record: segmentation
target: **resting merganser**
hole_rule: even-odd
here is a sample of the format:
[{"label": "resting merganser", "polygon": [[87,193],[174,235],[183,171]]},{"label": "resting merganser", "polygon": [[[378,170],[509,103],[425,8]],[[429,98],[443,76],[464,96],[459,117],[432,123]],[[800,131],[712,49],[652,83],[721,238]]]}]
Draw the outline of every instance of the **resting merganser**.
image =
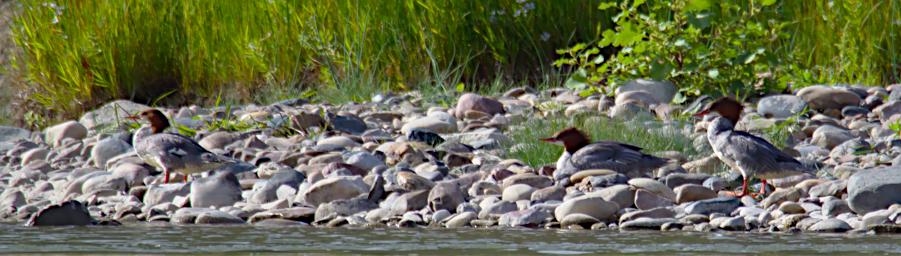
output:
[{"label": "resting merganser", "polygon": [[749,176],[761,177],[762,183],[761,189],[753,196],[765,194],[766,179],[781,178],[800,174],[811,171],[797,160],[783,152],[764,139],[743,131],[734,130],[734,126],[739,120],[743,107],[738,101],[728,97],[723,97],[711,103],[703,110],[694,115],[700,117],[715,111],[720,115],[713,119],[707,128],[707,137],[716,156],[724,163],[733,169],[739,170],[743,177],[742,192],[739,197],[748,194],[747,180]]},{"label": "resting merganser", "polygon": [[133,134],[132,143],[138,156],[147,164],[162,169],[165,176],[164,183],[168,183],[170,171],[174,171],[185,174],[185,183],[191,174],[213,170],[233,161],[210,152],[191,139],[183,135],[164,132],[170,125],[169,121],[161,111],[154,109],[142,111],[138,116],[129,116],[129,119],[136,120],[142,118],[150,123],[141,127]]},{"label": "resting merganser", "polygon": [[630,177],[637,177],[667,164],[667,160],[650,155],[641,152],[642,148],[633,145],[611,141],[600,141],[591,143],[589,137],[575,128],[568,128],[556,133],[553,137],[541,139],[542,141],[554,143],[562,143],[565,149],[556,164],[555,179],[561,181],[578,171],[592,169],[608,169],[625,174]]}]

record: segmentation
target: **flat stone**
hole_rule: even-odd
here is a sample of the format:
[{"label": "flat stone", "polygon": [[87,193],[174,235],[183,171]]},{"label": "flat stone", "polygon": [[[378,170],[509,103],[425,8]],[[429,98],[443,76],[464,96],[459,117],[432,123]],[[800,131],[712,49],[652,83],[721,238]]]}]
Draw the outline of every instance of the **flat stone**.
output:
[{"label": "flat stone", "polygon": [[837,219],[831,218],[824,220],[820,221],[808,228],[809,231],[816,232],[841,233],[846,232],[852,229],[850,225],[844,221]]},{"label": "flat stone", "polygon": [[845,89],[820,85],[816,85],[803,88],[796,93],[800,97],[806,101],[812,109],[822,111],[830,109],[835,109],[839,110],[848,105],[860,105],[862,100],[860,96],[855,93]]},{"label": "flat stone", "polygon": [[566,192],[564,188],[559,186],[551,186],[545,188],[539,189],[533,192],[531,196],[530,201],[538,203],[548,201],[563,201]]},{"label": "flat stone", "polygon": [[800,97],[793,95],[771,95],[762,98],[758,101],[756,110],[761,116],[769,118],[788,118],[802,112],[807,107],[807,103]]},{"label": "flat stone", "polygon": [[715,198],[717,197],[717,193],[710,189],[701,185],[693,184],[685,184],[675,188],[674,192],[676,193],[676,203],[680,204],[690,202],[708,199]]},{"label": "flat stone", "polygon": [[631,91],[639,91],[648,93],[652,97],[659,103],[670,103],[675,96],[677,90],[674,84],[669,81],[659,81],[648,79],[637,79],[625,83],[625,84],[617,88],[615,92],[617,95]]},{"label": "flat stone", "polygon": [[853,211],[859,214],[865,214],[872,211],[888,208],[892,204],[901,203],[901,167],[889,167],[887,168],[878,168],[861,171],[851,176],[847,184],[848,196],[848,204]]},{"label": "flat stone", "polygon": [[560,227],[567,227],[571,226],[576,225],[584,227],[590,227],[594,224],[601,222],[593,217],[585,214],[575,213],[567,215],[564,219],[560,221]]},{"label": "flat stone", "polygon": [[483,112],[489,115],[502,114],[506,112],[502,103],[492,98],[470,93],[462,94],[457,102],[454,112],[457,118],[462,118],[467,111],[478,111]]},{"label": "flat stone", "polygon": [[557,220],[563,220],[565,216],[575,213],[585,214],[600,220],[608,220],[621,208],[615,203],[607,201],[600,197],[594,196],[582,196],[565,201],[556,208],[554,212],[554,215]]},{"label": "flat stone", "polygon": [[739,199],[731,197],[720,197],[716,198],[708,199],[692,202],[685,206],[684,211],[687,214],[699,214],[708,215],[712,213],[720,213],[729,214],[741,205]]},{"label": "flat stone", "polygon": [[510,212],[501,215],[498,221],[498,225],[503,226],[516,227],[520,226],[529,227],[536,227],[546,222],[547,219],[551,218],[550,214],[544,211],[532,208],[528,209]]},{"label": "flat stone", "polygon": [[628,184],[636,188],[643,189],[658,195],[671,201],[675,201],[676,196],[674,191],[670,188],[664,184],[658,181],[652,179],[646,178],[634,178],[629,180]]},{"label": "flat stone", "polygon": [[673,218],[639,218],[637,219],[631,220],[623,223],[619,225],[619,229],[624,231],[633,230],[661,230],[661,226],[667,223],[676,222],[678,221]]},{"label": "flat stone", "polygon": [[830,217],[834,217],[839,215],[843,213],[847,213],[851,212],[851,209],[846,201],[841,199],[831,198],[822,203],[822,212],[824,216]]},{"label": "flat stone", "polygon": [[674,218],[676,214],[674,210],[669,208],[662,207],[646,210],[639,210],[625,213],[620,216],[619,222],[621,223],[632,220],[640,218]]},{"label": "flat stone", "polygon": [[61,203],[61,204],[49,205],[38,211],[37,213],[33,214],[26,224],[28,226],[78,226],[91,225],[94,221],[85,205],[78,201],[71,200]]},{"label": "flat stone", "polygon": [[340,199],[349,199],[368,192],[370,187],[363,181],[362,177],[356,176],[340,176],[338,177],[332,177],[321,180],[312,185],[302,196],[302,200],[307,203],[316,206],[322,203],[329,202]]},{"label": "flat stone", "polygon": [[505,188],[502,194],[502,200],[514,202],[521,200],[530,200],[532,194],[536,189],[528,185],[524,184],[518,184]]},{"label": "flat stone", "polygon": [[207,177],[197,179],[190,183],[190,200],[193,207],[199,207],[204,208],[230,206],[242,200],[242,191],[237,178],[233,173],[218,171]]},{"label": "flat stone", "polygon": [[768,208],[771,205],[777,205],[783,202],[788,201],[798,201],[803,195],[803,191],[798,188],[793,187],[789,188],[780,188],[775,191],[762,201],[764,208]]},{"label": "flat stone", "polygon": [[672,201],[657,194],[648,191],[644,189],[638,189],[635,193],[635,198],[634,202],[635,206],[642,210],[646,210],[661,207],[669,206],[674,205]]},{"label": "flat stone", "polygon": [[622,208],[628,208],[634,206],[635,196],[635,192],[629,185],[619,184],[604,188],[596,192],[593,192],[590,194],[599,196],[605,200],[609,202],[613,202],[618,204]]},{"label": "flat stone", "polygon": [[111,137],[102,140],[95,144],[91,151],[91,156],[94,161],[94,166],[101,168],[105,168],[108,160],[112,159],[116,156],[123,154],[132,150],[132,146],[126,142],[117,138]]},{"label": "flat stone", "polygon": [[190,192],[190,185],[183,183],[172,183],[168,184],[155,184],[148,186],[143,198],[144,205],[149,205],[151,206],[167,202],[172,202],[176,196],[180,196],[187,197]]},{"label": "flat stone", "polygon": [[450,182],[439,182],[431,189],[428,195],[428,206],[434,211],[442,210],[454,211],[458,206],[466,201],[465,195],[458,184]]},{"label": "flat stone", "polygon": [[320,222],[324,220],[328,220],[343,216],[349,216],[358,213],[367,211],[378,208],[378,205],[364,198],[352,198],[354,199],[338,200],[326,203],[320,204],[316,210],[314,217],[314,222]]},{"label": "flat stone", "polygon": [[739,217],[734,217],[728,218],[722,221],[718,226],[720,229],[732,231],[744,231],[748,229],[748,227],[744,217],[738,216]]},{"label": "flat stone", "polygon": [[464,227],[470,225],[470,222],[474,220],[478,217],[476,213],[472,212],[463,212],[451,217],[450,217],[446,223],[445,222],[445,227],[450,228],[459,228]]},{"label": "flat stone", "polygon": [[44,132],[46,141],[50,142],[55,147],[60,146],[63,139],[70,138],[76,140],[80,140],[86,137],[88,131],[86,127],[81,124],[75,121],[67,121],[47,128]]},{"label": "flat stone", "polygon": [[828,149],[832,149],[842,143],[846,141],[850,140],[854,138],[850,131],[830,125],[823,125],[815,130],[811,138],[811,144],[819,146]]}]

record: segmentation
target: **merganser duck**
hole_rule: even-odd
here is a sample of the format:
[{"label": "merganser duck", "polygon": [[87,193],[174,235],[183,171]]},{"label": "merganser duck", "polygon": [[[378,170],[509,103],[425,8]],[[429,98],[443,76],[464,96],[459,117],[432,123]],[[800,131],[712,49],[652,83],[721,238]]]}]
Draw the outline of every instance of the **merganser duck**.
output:
[{"label": "merganser duck", "polygon": [[162,112],[156,109],[150,109],[142,112],[137,116],[132,115],[127,118],[134,120],[143,119],[150,123],[141,127],[133,134],[132,143],[138,156],[147,164],[162,169],[165,176],[164,183],[168,183],[170,171],[174,171],[185,174],[185,183],[191,174],[213,170],[233,161],[210,152],[191,139],[183,135],[164,132],[170,125],[169,121]]},{"label": "merganser duck", "polygon": [[761,178],[762,185],[760,190],[751,196],[764,195],[767,179],[780,178],[796,175],[811,171],[797,160],[783,152],[764,139],[743,131],[734,130],[734,126],[739,120],[743,107],[740,102],[728,97],[723,97],[711,103],[703,110],[694,115],[700,118],[712,112],[720,114],[707,125],[707,137],[716,156],[724,163],[733,169],[740,171],[743,177],[742,192],[739,197],[748,194],[747,180],[749,176]]},{"label": "merganser duck", "polygon": [[612,141],[600,141],[591,143],[589,137],[577,129],[571,127],[558,132],[553,137],[541,139],[546,142],[562,144],[565,149],[556,164],[557,170],[554,175],[556,180],[565,182],[566,178],[578,171],[590,169],[609,169],[626,175],[630,177],[637,177],[667,164],[667,160],[650,155],[641,152],[642,148],[633,145]]}]

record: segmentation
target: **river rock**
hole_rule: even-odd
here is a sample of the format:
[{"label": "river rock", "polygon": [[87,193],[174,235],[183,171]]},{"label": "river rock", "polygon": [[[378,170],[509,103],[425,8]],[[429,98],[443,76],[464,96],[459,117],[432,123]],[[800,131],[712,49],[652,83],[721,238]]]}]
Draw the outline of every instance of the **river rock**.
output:
[{"label": "river rock", "polygon": [[721,213],[728,214],[730,213],[740,206],[741,202],[737,198],[729,197],[720,197],[716,198],[708,199],[692,202],[685,206],[684,211],[687,214],[699,214],[708,215],[712,213]]},{"label": "river rock", "polygon": [[530,199],[533,202],[537,203],[554,200],[558,201],[562,201],[566,193],[565,189],[560,186],[552,186],[540,189],[533,192]]},{"label": "river rock", "polygon": [[330,113],[327,116],[330,127],[338,131],[346,133],[355,135],[359,135],[366,131],[367,127],[365,122],[357,116],[352,115],[340,114],[335,115]]},{"label": "river rock", "polygon": [[810,143],[830,150],[842,143],[846,141],[850,140],[854,138],[850,131],[830,125],[822,125],[814,131],[813,135]]},{"label": "river rock", "polygon": [[[298,188],[299,184],[303,182],[306,178],[303,173],[291,169],[287,169],[274,174],[265,184],[248,199],[248,202],[260,204],[267,203],[278,199],[278,189],[283,186],[285,186],[296,189]],[[366,189],[368,192],[368,185]]]},{"label": "river rock", "polygon": [[126,117],[132,114],[137,114],[140,112],[149,108],[148,106],[127,100],[115,100],[82,115],[78,122],[88,129],[94,130],[110,126],[115,125],[117,121],[122,122],[127,121]]},{"label": "river rock", "polygon": [[621,208],[615,203],[609,202],[598,196],[581,196],[565,201],[554,210],[554,216],[559,221],[564,219],[564,217],[570,214],[577,213],[585,214],[599,220],[607,220]]},{"label": "river rock", "polygon": [[886,168],[877,168],[860,171],[851,176],[847,184],[848,196],[848,203],[851,209],[855,212],[862,215],[872,211],[888,208],[892,204],[901,203],[901,168],[897,167],[890,167]]},{"label": "river rock", "polygon": [[802,112],[807,107],[807,103],[800,97],[793,95],[770,95],[760,99],[757,104],[757,111],[761,116],[769,118],[787,118]]},{"label": "river rock", "polygon": [[465,194],[456,183],[446,182],[439,182],[430,190],[428,197],[428,206],[434,211],[442,210],[455,211],[458,205],[465,202]]},{"label": "river rock", "polygon": [[207,177],[197,179],[190,183],[190,200],[193,207],[203,207],[201,208],[230,206],[242,200],[242,191],[240,185],[236,176],[229,172],[221,172],[215,172]]},{"label": "river rock", "polygon": [[673,189],[680,186],[684,184],[693,184],[702,185],[704,181],[710,177],[710,175],[698,173],[672,173],[663,178],[663,183],[669,187]]},{"label": "river rock", "polygon": [[50,143],[55,147],[59,146],[63,139],[68,138],[79,140],[84,139],[87,135],[87,128],[78,122],[74,121],[69,121],[49,127],[44,131],[46,140]]},{"label": "river rock", "polygon": [[822,214],[828,217],[835,217],[839,215],[839,214],[851,212],[851,209],[846,201],[832,197],[830,197],[824,201],[822,205]]},{"label": "river rock", "polygon": [[536,189],[528,185],[524,184],[518,184],[505,188],[502,194],[502,200],[514,202],[521,200],[530,200],[532,194]]},{"label": "river rock", "polygon": [[161,203],[170,202],[177,196],[187,197],[190,192],[190,185],[183,183],[172,183],[168,184],[155,184],[148,186],[143,198],[143,201],[145,205],[153,206]]},{"label": "river rock", "polygon": [[91,225],[94,221],[85,205],[78,201],[71,200],[58,204],[46,206],[31,216],[25,225],[32,226],[78,226]]},{"label": "river rock", "polygon": [[205,148],[210,150],[217,149],[222,149],[240,139],[241,137],[239,134],[230,132],[221,131],[217,131],[210,134],[201,139],[198,144]]},{"label": "river rock", "polygon": [[580,226],[584,228],[592,227],[592,230],[594,224],[600,223],[600,221],[586,214],[575,213],[567,215],[564,219],[560,221],[560,226],[565,227]]},{"label": "river rock", "polygon": [[490,204],[482,208],[478,215],[478,219],[487,219],[499,217],[501,215],[509,212],[518,210],[516,203],[502,200]]},{"label": "river rock", "polygon": [[604,188],[596,192],[592,192],[593,195],[596,195],[609,202],[617,203],[620,208],[628,208],[634,206],[635,196],[635,192],[629,185],[619,184]]},{"label": "river rock", "polygon": [[27,130],[15,127],[5,126],[0,125],[0,142],[10,142],[19,139],[27,139],[31,137],[31,132]]},{"label": "river rock", "polygon": [[645,210],[639,210],[625,213],[620,216],[619,222],[621,223],[632,220],[640,218],[674,218],[676,214],[674,210],[669,208],[661,207],[662,208],[657,208]]},{"label": "river rock", "polygon": [[457,125],[455,119],[446,113],[437,114],[441,112],[432,112],[436,114],[431,114],[425,117],[422,117],[408,122],[402,126],[401,131],[405,134],[410,134],[411,131],[415,129],[419,129],[431,131],[437,133],[452,133],[457,131]]},{"label": "river rock", "polygon": [[492,98],[486,97],[471,93],[466,93],[458,99],[454,112],[455,116],[462,119],[467,111],[476,111],[483,112],[489,115],[501,114],[505,113],[504,107],[502,103]]},{"label": "river rock", "polygon": [[693,184],[685,184],[676,188],[674,191],[676,194],[676,203],[680,204],[690,202],[701,200],[709,199],[717,197],[717,193],[710,189],[701,185]]},{"label": "river rock", "polygon": [[464,227],[470,225],[470,222],[478,217],[476,213],[472,212],[463,212],[449,218],[445,225],[448,228],[459,228]]},{"label": "river rock", "polygon": [[314,222],[320,222],[324,220],[329,220],[341,216],[349,216],[358,213],[367,211],[378,208],[378,205],[364,198],[358,198],[343,200],[338,200],[321,204],[317,207],[314,218]]},{"label": "river rock", "polygon": [[498,225],[502,226],[517,227],[519,226],[532,227],[538,226],[546,222],[547,219],[552,216],[548,213],[538,209],[532,208],[527,209],[505,213],[499,217]]},{"label": "river rock", "polygon": [[674,203],[672,201],[657,194],[648,191],[644,189],[638,189],[635,193],[634,203],[637,208],[642,210],[646,210],[661,207],[670,206]]},{"label": "river rock", "polygon": [[91,151],[91,156],[94,161],[94,165],[99,168],[105,168],[107,161],[114,157],[127,152],[131,150],[132,146],[126,142],[118,138],[110,137],[97,142],[94,146]]},{"label": "river rock", "polygon": [[345,163],[352,165],[364,170],[371,170],[375,167],[385,165],[383,161],[371,153],[367,152],[353,152],[346,158]]},{"label": "river rock", "polygon": [[120,177],[124,179],[129,187],[132,187],[140,185],[144,185],[144,179],[150,175],[150,170],[144,166],[132,163],[125,162],[117,165],[112,168],[111,171],[113,177]]},{"label": "river rock", "polygon": [[745,217],[737,216],[736,217],[732,217],[724,219],[718,226],[720,229],[732,231],[744,231],[748,229],[748,226],[744,218]]},{"label": "river rock", "polygon": [[544,176],[540,176],[532,173],[522,173],[513,175],[506,178],[502,181],[502,188],[506,188],[518,184],[524,184],[537,189],[548,187],[553,185],[553,181],[549,178]]},{"label": "river rock", "polygon": [[222,211],[215,210],[213,211],[203,212],[196,216],[195,220],[195,224],[243,224],[246,222],[238,217]]},{"label": "river rock", "polygon": [[659,81],[647,79],[637,79],[628,82],[622,86],[618,87],[615,92],[617,96],[623,93],[633,91],[639,91],[647,93],[660,103],[668,103],[672,101],[677,91],[675,85],[669,81]]},{"label": "river rock", "polygon": [[340,199],[349,199],[368,192],[370,187],[363,181],[362,177],[356,176],[339,176],[337,177],[325,178],[312,185],[302,196],[302,201],[303,201],[311,205],[318,206],[319,204],[329,202]]},{"label": "river rock", "polygon": [[661,226],[667,223],[676,222],[678,221],[673,218],[640,218],[632,220],[620,224],[619,229],[624,231],[629,230],[661,230]]},{"label": "river rock", "polygon": [[832,181],[827,181],[811,187],[808,194],[813,197],[814,197],[839,196],[847,187],[847,180],[834,180]]},{"label": "river rock", "polygon": [[175,213],[171,215],[170,221],[171,223],[182,224],[193,224],[196,222],[196,218],[202,213],[213,212],[218,210],[207,208],[199,208],[190,207],[186,208],[181,208],[175,211]]},{"label": "river rock", "polygon": [[850,225],[844,221],[835,218],[831,218],[820,221],[813,225],[808,228],[809,231],[816,232],[841,233],[846,232],[852,229]]},{"label": "river rock", "polygon": [[650,108],[651,106],[655,106],[662,103],[657,99],[650,93],[642,91],[626,91],[628,92],[618,93],[615,99],[615,105],[619,106],[627,104],[636,104],[644,108]]},{"label": "river rock", "polygon": [[391,196],[382,203],[395,215],[401,215],[409,211],[413,211],[422,209],[426,207],[428,203],[428,196],[430,192],[429,190],[417,190],[405,193],[404,193],[392,199]]},{"label": "river rock", "polygon": [[21,159],[21,165],[26,166],[32,162],[39,160],[45,160],[50,152],[50,151],[43,147],[34,148],[29,150],[25,152],[20,155]]},{"label": "river rock", "polygon": [[764,208],[768,208],[771,205],[778,205],[786,201],[797,201],[803,197],[803,191],[799,188],[792,187],[790,188],[782,188],[778,189],[772,193],[766,198],[762,202]]},{"label": "river rock", "polygon": [[796,94],[807,102],[812,109],[822,111],[831,109],[840,110],[844,107],[850,105],[860,105],[862,100],[860,96],[846,89],[817,85],[814,86],[806,87],[798,91]]},{"label": "river rock", "polygon": [[652,179],[646,178],[635,178],[630,180],[629,180],[628,184],[638,189],[643,189],[647,191],[658,195],[662,197],[671,201],[675,201],[676,194],[672,189],[660,182]]}]

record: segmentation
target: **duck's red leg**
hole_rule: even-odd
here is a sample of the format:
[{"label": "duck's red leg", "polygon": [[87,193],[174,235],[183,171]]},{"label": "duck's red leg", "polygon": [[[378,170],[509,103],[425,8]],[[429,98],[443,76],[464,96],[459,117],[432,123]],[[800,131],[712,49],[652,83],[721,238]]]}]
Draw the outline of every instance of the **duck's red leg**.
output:
[{"label": "duck's red leg", "polygon": [[184,178],[184,183],[187,183],[188,181],[188,175],[185,175]]},{"label": "duck's red leg", "polygon": [[747,184],[747,178],[744,178],[743,176],[742,187],[742,192],[741,194],[736,197],[740,197],[739,198],[746,196],[744,195],[748,195],[749,190]]},{"label": "duck's red leg", "polygon": [[169,171],[165,169],[164,170],[164,183],[167,184],[168,184],[169,180]]},{"label": "duck's red leg", "polygon": [[762,184],[760,190],[759,188],[758,193],[752,194],[753,197],[762,196],[766,195],[767,183],[766,179],[760,179],[762,180]]}]

